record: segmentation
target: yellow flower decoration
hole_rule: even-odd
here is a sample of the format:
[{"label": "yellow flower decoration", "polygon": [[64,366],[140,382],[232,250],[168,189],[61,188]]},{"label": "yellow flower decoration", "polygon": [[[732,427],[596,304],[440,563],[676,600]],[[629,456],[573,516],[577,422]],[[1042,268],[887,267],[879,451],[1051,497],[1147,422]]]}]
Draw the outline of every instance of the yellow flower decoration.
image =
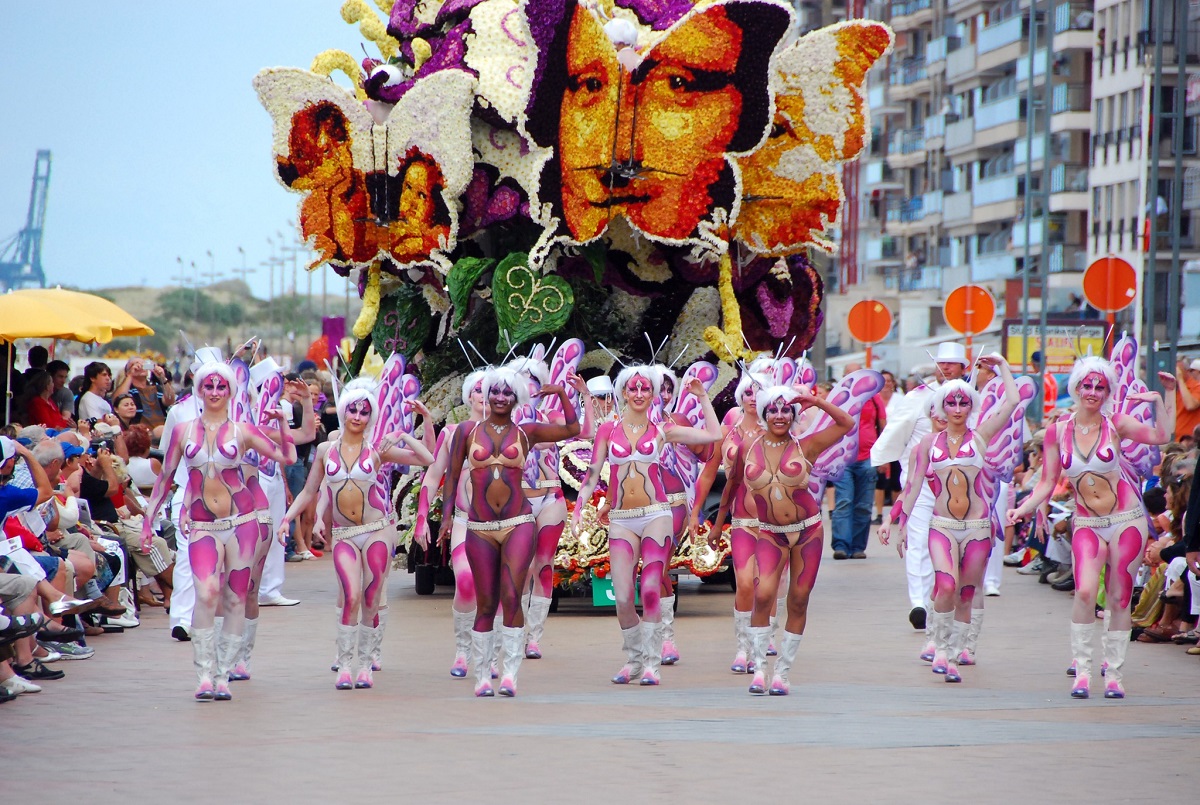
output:
[{"label": "yellow flower decoration", "polygon": [[396,40],[387,33],[386,26],[364,0],[346,0],[341,9],[341,15],[344,21],[350,24],[359,23],[359,29],[363,36],[376,45],[385,61],[389,60],[396,56],[399,50],[399,46]]},{"label": "yellow flower decoration", "polygon": [[731,363],[740,358],[751,360],[756,353],[745,346],[739,305],[732,285],[732,261],[727,251],[720,258],[718,286],[721,300],[722,320],[722,327],[710,326],[704,330],[704,339],[720,360]]},{"label": "yellow flower decoration", "polygon": [[363,307],[357,320],[353,326],[352,330],[355,336],[360,339],[364,338],[371,333],[379,313],[381,296],[380,291],[380,278],[381,268],[377,262],[368,268],[368,279],[363,298]]},{"label": "yellow flower decoration", "polygon": [[329,49],[315,56],[309,69],[312,73],[328,77],[335,71],[341,71],[349,78],[354,86],[356,99],[360,101],[366,100],[367,96],[362,84],[363,80],[359,65],[351,55],[342,50],[336,49]]}]

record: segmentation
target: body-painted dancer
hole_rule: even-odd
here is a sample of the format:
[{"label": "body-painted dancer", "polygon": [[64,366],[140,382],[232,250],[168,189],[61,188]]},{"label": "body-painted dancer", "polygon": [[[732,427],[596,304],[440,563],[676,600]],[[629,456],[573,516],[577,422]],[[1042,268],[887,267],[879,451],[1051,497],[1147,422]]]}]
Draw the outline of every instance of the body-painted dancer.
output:
[{"label": "body-painted dancer", "polygon": [[[453,494],[455,498],[455,511],[450,540],[451,564],[455,581],[455,591],[452,609],[455,643],[455,657],[449,674],[456,678],[465,678],[468,671],[468,659],[471,649],[471,633],[476,617],[476,602],[475,587],[465,548],[467,513],[469,509],[468,474],[462,474],[456,490],[443,489],[443,495]],[[429,548],[429,533],[428,518],[432,501],[445,478],[454,434],[458,428],[470,429],[485,418],[484,395],[482,385],[484,371],[478,370],[468,374],[462,385],[462,403],[470,407],[469,419],[461,423],[450,423],[439,433],[433,462],[426,471],[422,481],[414,532],[414,539],[424,550]]]},{"label": "body-painted dancer", "polygon": [[[796,655],[806,624],[808,602],[821,561],[823,530],[820,506],[810,487],[810,474],[815,460],[855,426],[854,418],[846,411],[802,388],[779,385],[760,390],[756,396],[756,416],[766,429],[731,452],[731,473],[712,532],[718,534],[740,491],[751,497],[759,524],[755,553],[758,575],[748,631],[754,675],[749,690],[753,694],[765,693],[767,645],[772,629],[770,621],[784,567],[790,567],[786,625],[769,691],[773,695],[788,695],[789,689],[788,673]],[[793,431],[804,409],[815,408],[829,415],[830,423],[798,439]]]},{"label": "body-painted dancer", "polygon": [[[992,509],[996,493],[994,476],[984,462],[993,437],[1008,423],[1021,398],[1007,363],[998,355],[982,356],[979,363],[996,367],[1003,380],[1004,396],[995,414],[971,429],[967,420],[981,409],[979,393],[964,380],[948,380],[938,389],[933,408],[944,413],[947,424],[945,431],[925,436],[914,452],[914,463],[896,512],[895,528],[908,540],[907,520],[925,483],[935,497],[927,544],[934,570],[933,607],[934,673],[943,674],[947,682],[962,682],[957,665],[970,626],[973,597],[980,590],[993,539]],[[886,545],[890,538],[891,524],[881,525],[879,540]]]},{"label": "body-painted dancer", "polygon": [[[560,456],[557,443],[534,444],[527,459],[523,488],[533,510],[537,532],[536,544],[530,576],[531,589],[525,614],[526,638],[525,657],[539,660],[542,656],[541,642],[552,599],[554,583],[553,561],[567,519],[567,506],[559,474]],[[578,438],[591,439],[594,432],[594,417],[590,394],[585,383],[577,390],[570,381],[584,353],[584,343],[578,339],[570,339],[559,347],[549,367],[543,360],[540,346],[531,356],[514,360],[508,365],[526,380],[531,397],[536,396],[546,383],[565,386],[569,407],[576,408],[576,396],[582,395],[583,420]],[[565,422],[564,410],[557,395],[538,397],[538,406],[523,405],[517,419],[520,425],[540,423],[561,424]]]},{"label": "body-painted dancer", "polygon": [[[231,698],[228,686],[229,672],[239,652],[243,638],[246,599],[260,533],[256,499],[246,484],[243,459],[248,449],[282,464],[295,461],[295,449],[286,430],[282,436],[284,447],[280,450],[257,426],[232,420],[230,402],[236,386],[235,374],[224,362],[206,362],[197,369],[194,380],[201,408],[199,418],[174,429],[143,522],[143,547],[148,550],[158,512],[169,494],[172,476],[182,462],[188,469],[183,524],[188,533],[188,552],[197,600],[192,618],[192,640],[198,684],[194,697],[199,700],[227,700]],[[218,603],[225,615],[219,647],[216,643],[213,625]]]},{"label": "body-painted dancer", "polygon": [[[681,426],[668,421],[656,426],[648,416],[662,382],[657,370],[649,366],[635,366],[622,369],[615,385],[623,406],[619,420],[599,426],[593,450],[593,460],[577,500],[590,501],[606,458],[611,470],[607,485],[613,506],[608,512],[610,561],[617,614],[627,660],[612,682],[625,685],[639,675],[641,685],[658,685],[662,653],[660,624],[662,579],[671,559],[673,523],[659,461],[664,444],[707,445],[721,440],[720,425],[703,384],[697,379],[687,389],[700,400],[704,411],[705,429]],[[634,590],[640,560],[642,569],[640,587],[644,617],[640,621],[634,605]],[[577,527],[584,509],[580,504],[573,513],[573,524]]]},{"label": "body-painted dancer", "polygon": [[[562,386],[543,386],[540,396],[555,394],[563,404],[564,422],[560,424],[543,423],[520,426],[513,422],[514,409],[528,402],[528,386],[518,374],[507,368],[492,368],[484,376],[483,388],[487,403],[487,418],[471,427],[458,427],[453,436],[445,488],[455,490],[464,471],[469,477],[465,548],[476,587],[477,613],[471,636],[476,696],[494,696],[490,680],[490,660],[495,652],[494,620],[498,607],[503,607],[502,645],[503,659],[500,695],[515,696],[517,672],[525,652],[525,631],[521,601],[536,546],[536,525],[532,507],[521,486],[528,453],[534,444],[570,439],[580,431],[576,415]],[[453,495],[444,495],[444,513],[439,542],[450,540],[455,504]],[[584,381],[574,378],[577,391]]]},{"label": "body-painted dancer", "polygon": [[[1148,535],[1148,525],[1138,478],[1155,463],[1143,446],[1168,443],[1175,415],[1175,377],[1167,373],[1159,373],[1167,400],[1132,378],[1138,350],[1130,338],[1123,338],[1112,350],[1117,365],[1096,357],[1078,359],[1068,381],[1068,390],[1078,409],[1072,417],[1051,424],[1045,432],[1043,477],[1023,505],[1008,512],[1007,521],[1014,524],[1034,511],[1048,499],[1063,473],[1073,488],[1076,505],[1071,543],[1075,583],[1071,630],[1072,653],[1076,672],[1071,697],[1089,698],[1094,642],[1101,625],[1095,618],[1095,606],[1102,572],[1105,586],[1109,625],[1102,635],[1103,657],[1107,664],[1105,698],[1125,698],[1122,670],[1130,637],[1131,621],[1130,606],[1134,582],[1143,559]],[[1152,406],[1153,425],[1147,415]]]},{"label": "body-painted dancer", "polygon": [[[336,397],[340,428],[336,438],[319,445],[306,484],[285,515],[279,531],[282,535],[316,495],[317,505],[313,536],[324,537],[327,512],[331,515],[334,566],[340,586],[341,608],[336,637],[338,674],[334,687],[340,690],[373,687],[373,672],[387,624],[379,615],[386,602],[386,587],[396,540],[396,523],[388,482],[389,464],[428,466],[434,458],[427,446],[411,434],[411,427],[399,428],[411,402],[393,391],[393,383],[416,385],[416,378],[402,374],[404,362],[393,356],[383,369],[381,383],[363,377],[350,382]],[[431,428],[426,410],[416,409],[426,417],[426,429]]]}]

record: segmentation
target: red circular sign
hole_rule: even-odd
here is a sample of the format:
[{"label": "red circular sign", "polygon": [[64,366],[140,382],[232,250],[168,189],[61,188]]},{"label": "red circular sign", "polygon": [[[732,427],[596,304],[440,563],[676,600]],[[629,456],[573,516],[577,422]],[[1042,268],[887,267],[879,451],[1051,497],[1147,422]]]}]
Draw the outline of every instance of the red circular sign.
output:
[{"label": "red circular sign", "polygon": [[947,296],[943,307],[944,317],[948,325],[956,331],[965,335],[972,335],[985,331],[990,325],[995,314],[996,304],[992,294],[984,287],[977,285],[964,285],[954,290]]},{"label": "red circular sign", "polygon": [[867,344],[877,343],[887,337],[892,327],[893,319],[891,311],[881,302],[871,299],[866,299],[855,304],[849,312],[847,322],[851,334],[857,341]]},{"label": "red circular sign", "polygon": [[1083,279],[1083,290],[1088,303],[1101,312],[1112,313],[1122,310],[1134,302],[1137,285],[1137,274],[1132,265],[1123,259],[1111,255],[1096,260],[1087,267]]}]

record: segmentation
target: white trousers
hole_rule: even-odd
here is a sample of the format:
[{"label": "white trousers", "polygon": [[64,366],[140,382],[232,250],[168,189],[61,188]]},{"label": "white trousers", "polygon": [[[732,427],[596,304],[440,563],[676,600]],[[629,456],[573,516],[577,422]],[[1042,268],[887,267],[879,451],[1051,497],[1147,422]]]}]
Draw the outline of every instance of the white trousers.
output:
[{"label": "white trousers", "polygon": [[927,483],[923,482],[921,491],[914,505],[907,522],[908,544],[905,559],[909,598],[912,607],[926,607],[931,598],[934,580],[934,574],[929,552],[928,543],[930,522],[935,498]]},{"label": "white trousers", "polygon": [[[984,587],[995,587],[998,591],[1001,585],[1003,565],[1003,528],[1000,537],[993,545],[985,571],[984,578]],[[999,482],[997,500],[992,514],[1003,524],[1007,509],[1013,506],[1011,498],[1011,484],[1006,482]]]},{"label": "white trousers", "polygon": [[261,581],[259,595],[260,602],[282,596],[282,585],[284,581],[285,557],[285,549],[274,536],[287,511],[285,481],[280,472],[274,476],[260,476],[260,482],[268,498],[271,521],[271,531],[272,535]]},{"label": "white trousers", "polygon": [[194,579],[190,566],[187,537],[179,524],[183,508],[184,488],[179,486],[171,502],[172,521],[175,526],[177,545],[170,616],[169,621],[170,627],[181,626],[190,629],[196,599],[195,594]]}]

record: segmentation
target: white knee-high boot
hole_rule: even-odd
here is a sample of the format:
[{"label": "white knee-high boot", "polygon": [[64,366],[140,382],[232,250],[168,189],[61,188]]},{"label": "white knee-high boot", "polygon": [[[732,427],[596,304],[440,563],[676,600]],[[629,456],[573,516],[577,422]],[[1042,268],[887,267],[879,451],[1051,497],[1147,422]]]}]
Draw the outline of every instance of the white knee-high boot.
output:
[{"label": "white knee-high boot", "polygon": [[1093,621],[1087,624],[1071,623],[1071,644],[1074,668],[1076,672],[1071,694],[1073,698],[1087,699],[1090,694],[1090,679],[1093,673],[1093,658],[1095,638],[1099,625]]},{"label": "white knee-high boot", "polygon": [[194,667],[199,681],[194,695],[197,700],[208,701],[214,698],[214,683],[217,673],[217,667],[215,637],[215,630],[211,628],[193,628],[191,633],[194,662]]},{"label": "white knee-high boot", "polygon": [[217,674],[214,681],[215,687],[215,699],[219,701],[227,701],[232,698],[229,689],[229,675],[235,661],[240,654],[244,636],[240,634],[231,634],[222,630],[216,641],[217,649]]},{"label": "white knee-high boot", "polygon": [[490,681],[490,666],[495,653],[496,631],[482,632],[471,630],[472,652],[471,661],[474,667],[475,681],[475,697],[492,697],[495,693]]},{"label": "white knee-high boot", "polygon": [[358,671],[355,681],[355,687],[366,689],[373,687],[373,658],[377,656],[380,650],[386,623],[381,619],[379,625],[373,627],[366,624],[360,623],[358,627]]},{"label": "white knee-high boot", "polygon": [[675,614],[674,610],[676,599],[675,595],[661,598],[661,622],[660,626],[662,650],[660,662],[664,665],[672,665],[678,662],[680,658],[675,642],[675,635],[673,626]]},{"label": "white knee-high boot", "polygon": [[241,649],[228,676],[231,681],[238,681],[249,680],[251,676],[250,666],[252,653],[255,645],[257,629],[259,618],[250,619],[245,619],[245,626]]},{"label": "white knee-high boot", "polygon": [[644,633],[641,622],[629,628],[621,630],[623,642],[623,650],[626,655],[626,663],[612,680],[616,684],[628,684],[630,680],[641,676],[644,669]]},{"label": "white knee-high boot", "polygon": [[967,629],[963,647],[958,656],[958,665],[971,666],[976,665],[976,654],[978,638],[981,632],[984,614],[984,609],[972,609],[971,614],[971,621]]},{"label": "white knee-high boot", "polygon": [[345,625],[338,622],[336,642],[338,676],[334,686],[340,690],[350,690],[354,688],[353,673],[353,668],[358,635],[358,625]]},{"label": "white knee-high boot", "polygon": [[660,671],[662,650],[662,639],[661,623],[642,621],[641,625],[643,630],[643,673],[640,680],[640,684],[646,686],[653,686],[661,683]]},{"label": "white knee-high boot", "polygon": [[734,609],[734,628],[737,645],[737,651],[730,670],[737,673],[746,673],[748,669],[750,648],[748,631],[752,612],[744,612]]},{"label": "white knee-high boot", "polygon": [[552,599],[530,594],[526,618],[527,636],[525,650],[525,657],[531,659],[540,659],[542,655],[540,644],[544,633],[544,629]]},{"label": "white knee-high boot", "polygon": [[954,616],[953,611],[947,612],[939,612],[935,610],[929,613],[929,617],[932,622],[933,638],[935,649],[935,655],[933,661],[933,672],[939,674],[946,674],[948,660],[951,626]]},{"label": "white knee-high boot", "polygon": [[1103,635],[1103,648],[1105,660],[1107,664],[1105,698],[1112,699],[1123,699],[1125,695],[1122,670],[1125,660],[1130,640],[1130,630],[1104,630]]},{"label": "white knee-high boot", "polygon": [[516,695],[516,679],[522,661],[525,655],[525,627],[501,627],[500,634],[501,638],[502,676],[498,691],[501,696],[512,697]]},{"label": "white knee-high boot", "polygon": [[751,648],[750,659],[754,667],[752,679],[749,688],[750,694],[761,695],[766,692],[766,684],[765,680],[767,660],[766,656],[767,648],[771,638],[772,628],[769,624],[768,626],[758,627],[751,626],[747,629]]},{"label": "white knee-high boot", "polygon": [[791,633],[785,630],[782,639],[769,692],[772,696],[788,695],[790,691],[790,685],[788,674],[793,664],[804,635]]},{"label": "white knee-high boot", "polygon": [[468,671],[468,663],[467,658],[471,651],[471,633],[476,614],[476,609],[466,612],[452,611],[453,617],[455,640],[455,659],[449,674],[456,678],[466,678]]},{"label": "white knee-high boot", "polygon": [[957,662],[958,656],[962,653],[969,625],[952,617],[947,652],[948,661],[945,682],[961,682],[961,676],[959,672]]},{"label": "white knee-high boot", "polygon": [[[382,630],[380,634],[380,639],[372,642],[372,650],[370,658],[371,662],[370,667],[372,671],[380,671],[382,667],[381,663]],[[389,608],[386,604],[377,611],[378,629],[383,630],[386,626],[389,615]]]}]

